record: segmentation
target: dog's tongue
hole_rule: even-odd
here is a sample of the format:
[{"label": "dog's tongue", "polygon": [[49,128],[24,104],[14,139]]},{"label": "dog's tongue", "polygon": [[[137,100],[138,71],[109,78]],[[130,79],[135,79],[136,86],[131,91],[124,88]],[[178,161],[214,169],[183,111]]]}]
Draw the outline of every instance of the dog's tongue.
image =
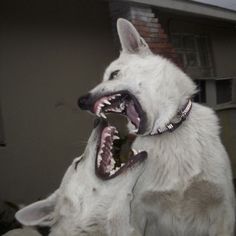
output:
[{"label": "dog's tongue", "polygon": [[137,112],[136,111],[134,104],[135,103],[131,100],[128,104],[126,111],[126,113],[129,118],[132,122],[137,128],[139,127],[140,119]]}]

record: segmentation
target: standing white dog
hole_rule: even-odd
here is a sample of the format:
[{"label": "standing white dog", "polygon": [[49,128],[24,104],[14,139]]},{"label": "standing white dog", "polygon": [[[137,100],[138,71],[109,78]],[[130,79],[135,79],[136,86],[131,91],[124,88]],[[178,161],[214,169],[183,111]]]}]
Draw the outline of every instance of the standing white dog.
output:
[{"label": "standing white dog", "polygon": [[[99,116],[105,117],[106,113],[119,113],[128,117],[130,131],[138,135],[133,144],[133,148],[145,150],[148,154],[145,169],[134,188],[134,198],[131,204],[132,224],[142,235],[149,236],[233,236],[235,218],[234,211],[234,192],[232,182],[231,169],[228,157],[219,137],[219,131],[218,120],[212,109],[191,102],[191,98],[197,90],[191,79],[171,62],[161,57],[151,53],[145,41],[140,36],[131,23],[123,19],[119,19],[117,26],[119,36],[122,47],[122,51],[119,58],[110,64],[105,72],[103,81],[86,95],[79,99],[79,106],[85,110],[89,110]],[[111,167],[109,175],[112,175],[116,170]],[[123,165],[128,165],[124,160]]]},{"label": "standing white dog", "polygon": [[[110,170],[114,167],[111,156],[112,154],[119,158],[119,153],[112,152],[113,143],[119,142],[118,136],[118,132],[114,126],[110,126],[104,121],[100,120],[90,137],[84,154],[80,157],[75,159],[67,171],[58,190],[46,199],[32,204],[22,209],[16,213],[17,220],[24,225],[29,226],[51,226],[51,231],[50,236],[125,236],[137,235],[130,224],[131,216],[131,202],[133,199],[133,190],[138,179],[144,169],[144,165],[147,154],[146,152],[140,152],[134,155],[135,150],[128,150],[129,154],[129,159],[126,165],[117,166],[115,171],[110,174]],[[109,182],[104,180],[109,178]]]}]

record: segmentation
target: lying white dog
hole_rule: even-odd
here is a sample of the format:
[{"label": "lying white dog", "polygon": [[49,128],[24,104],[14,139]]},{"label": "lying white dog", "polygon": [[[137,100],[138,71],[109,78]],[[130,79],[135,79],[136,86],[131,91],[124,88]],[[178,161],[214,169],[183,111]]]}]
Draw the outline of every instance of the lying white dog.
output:
[{"label": "lying white dog", "polygon": [[[116,152],[114,142],[118,148],[124,146],[118,136],[118,133],[115,127],[107,125],[105,121],[100,120],[90,137],[84,154],[80,157],[75,159],[67,171],[58,190],[46,199],[32,204],[22,209],[16,213],[17,220],[24,225],[33,226],[37,225],[42,226],[52,226],[50,236],[79,236],[84,235],[97,236],[101,235],[105,236],[114,236],[137,235],[130,224],[131,217],[130,206],[133,199],[133,190],[138,179],[142,172],[147,154],[144,152],[135,153],[137,151],[129,149],[132,142],[130,138],[127,152],[123,151],[123,156],[128,154],[128,161],[125,166],[120,163],[115,165],[112,157],[120,158],[120,152]],[[110,174],[112,168],[114,171]]]},{"label": "lying white dog", "polygon": [[[106,113],[118,113],[127,116],[130,122],[129,126],[131,133],[136,133],[138,137],[133,144],[133,148],[144,150],[149,154],[145,165],[145,169],[134,188],[134,198],[131,204],[132,224],[142,235],[153,236],[233,236],[235,218],[234,211],[234,192],[232,182],[231,169],[227,154],[219,138],[218,118],[210,108],[191,102],[192,97],[197,90],[192,80],[171,62],[161,57],[151,53],[145,41],[140,36],[131,23],[123,19],[118,19],[118,32],[122,47],[120,57],[109,65],[105,72],[103,81],[87,94],[79,99],[79,106],[85,110],[89,110],[99,116],[105,117]],[[111,173],[115,170],[111,169]]]},{"label": "lying white dog", "polygon": [[25,228],[20,229],[22,228],[12,230],[7,232],[6,234],[2,235],[3,236],[41,236],[41,234],[39,234],[39,232],[34,229],[29,227],[25,227]]}]

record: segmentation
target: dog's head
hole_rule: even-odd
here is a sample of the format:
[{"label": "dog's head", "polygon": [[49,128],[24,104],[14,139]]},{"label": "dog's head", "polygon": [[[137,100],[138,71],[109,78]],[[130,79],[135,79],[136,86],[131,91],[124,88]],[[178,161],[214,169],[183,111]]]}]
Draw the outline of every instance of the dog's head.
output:
[{"label": "dog's head", "polygon": [[[124,140],[119,139],[119,134],[114,126],[109,126],[107,122],[103,119],[97,119],[94,124],[94,129],[88,141],[87,146],[83,155],[73,161],[63,178],[61,185],[52,195],[45,199],[34,203],[22,209],[16,213],[17,220],[24,225],[34,226],[38,225],[43,226],[52,226],[53,230],[51,235],[78,235],[83,231],[98,231],[101,224],[99,220],[105,221],[107,210],[112,208],[117,201],[119,207],[118,197],[127,196],[128,193],[132,193],[134,185],[141,174],[143,169],[143,162],[147,156],[147,152],[141,152],[137,153],[131,149],[131,139],[126,151],[121,151]],[[120,207],[123,212],[125,210]]]},{"label": "dog's head", "polygon": [[134,27],[129,21],[120,18],[117,23],[117,28],[122,48],[119,58],[111,63],[106,70],[104,74],[103,81],[93,89],[86,95],[81,97],[78,102],[81,109],[88,110],[94,113],[98,116],[105,116],[106,113],[119,113],[127,116],[130,123],[130,129],[134,132],[141,135],[148,135],[158,128],[163,129],[170,121],[192,96],[195,92],[195,85],[181,70],[168,60],[157,55],[152,54],[147,44]]}]

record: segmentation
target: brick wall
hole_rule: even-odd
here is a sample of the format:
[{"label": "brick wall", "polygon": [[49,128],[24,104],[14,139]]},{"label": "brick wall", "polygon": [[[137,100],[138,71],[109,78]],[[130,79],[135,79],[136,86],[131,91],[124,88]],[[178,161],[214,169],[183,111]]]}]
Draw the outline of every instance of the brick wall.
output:
[{"label": "brick wall", "polygon": [[[115,23],[116,25],[116,20],[120,17],[124,18],[132,22],[133,24],[148,44],[153,53],[161,55],[171,60],[177,65],[182,68],[184,68],[174,48],[170,42],[168,35],[164,31],[162,27],[157,18],[153,12],[150,6],[133,5],[126,2],[115,1],[111,1],[110,6],[113,25],[113,30],[116,30]],[[116,36],[117,34],[115,31],[114,33]],[[116,38],[117,41],[117,35]]]}]

